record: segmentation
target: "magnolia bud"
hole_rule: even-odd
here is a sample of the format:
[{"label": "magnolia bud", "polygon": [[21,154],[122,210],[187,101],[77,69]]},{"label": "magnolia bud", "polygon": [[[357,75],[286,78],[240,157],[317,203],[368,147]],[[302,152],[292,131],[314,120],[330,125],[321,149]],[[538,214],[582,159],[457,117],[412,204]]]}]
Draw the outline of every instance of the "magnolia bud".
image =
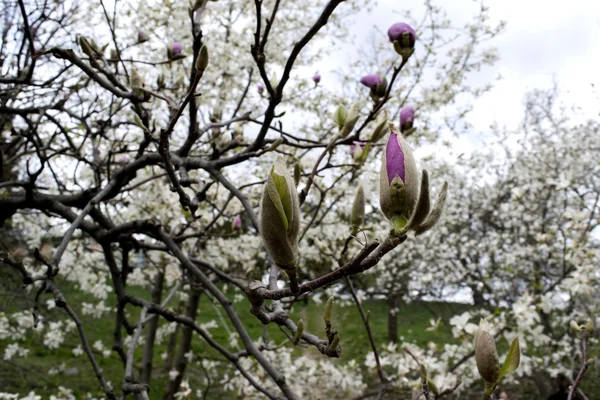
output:
[{"label": "magnolia bud", "polygon": [[197,70],[202,71],[206,70],[209,60],[209,56],[207,48],[204,44],[202,46],[199,52],[197,60],[195,65]]},{"label": "magnolia bud", "polygon": [[232,224],[232,230],[235,231],[241,231],[243,227],[242,226],[242,220],[240,216],[236,216],[233,221]]},{"label": "magnolia bud", "polygon": [[412,214],[416,205],[419,193],[419,179],[416,164],[411,150],[401,134],[397,132],[394,126],[390,124],[390,134],[383,157],[380,178],[380,205],[383,212],[386,217],[394,222],[395,228],[400,229],[404,227]]},{"label": "magnolia bud", "polygon": [[324,313],[323,318],[326,324],[330,324],[331,322],[332,314],[332,310],[334,299],[332,295],[328,300],[325,306],[325,310]]},{"label": "magnolia bud", "polygon": [[414,115],[414,108],[409,106],[403,108],[400,113],[400,130],[401,132],[405,132],[412,128],[413,127]]},{"label": "magnolia bud", "polygon": [[131,87],[134,89],[141,89],[143,85],[141,76],[138,73],[136,69],[132,68],[131,73],[130,79]]},{"label": "magnolia bud", "polygon": [[376,124],[377,124],[373,133],[371,137],[371,142],[377,142],[388,133],[389,129],[388,120],[388,113],[384,110],[378,118]]},{"label": "magnolia bud", "polygon": [[346,119],[347,113],[347,112],[344,106],[339,106],[336,110],[333,118],[339,129],[341,131],[344,125]]},{"label": "magnolia bud", "polygon": [[500,367],[499,360],[494,340],[488,331],[480,327],[475,336],[475,358],[478,371],[480,375],[486,383],[492,385],[496,384],[500,376]]},{"label": "magnolia bud", "polygon": [[91,58],[94,58],[94,53],[90,44],[86,38],[82,36],[78,36],[78,43],[80,46],[84,54]]},{"label": "magnolia bud", "polygon": [[321,79],[321,75],[317,73],[314,74],[316,75],[313,75],[312,79],[315,84],[315,86],[318,85]]},{"label": "magnolia bud", "polygon": [[242,143],[243,141],[243,131],[241,127],[239,126],[235,126],[232,132],[233,141],[234,140],[238,142],[238,143]]},{"label": "magnolia bud", "polygon": [[298,344],[301,339],[304,332],[305,325],[303,319],[298,320],[297,329],[293,340],[293,344],[296,345]]},{"label": "magnolia bud", "polygon": [[294,181],[297,188],[301,178],[302,172],[301,166],[298,160],[297,159],[294,163]]},{"label": "magnolia bud", "polygon": [[588,319],[584,325],[583,326],[588,332],[592,332],[594,326],[592,321]]},{"label": "magnolia bud", "polygon": [[570,322],[570,326],[575,332],[579,332],[583,329],[582,328],[576,321],[572,320]]},{"label": "magnolia bud", "polygon": [[354,144],[350,145],[350,151],[352,155],[354,161],[359,162],[360,162],[363,154],[363,151],[362,142],[354,142]]},{"label": "magnolia bud", "polygon": [[300,209],[298,196],[295,187],[294,181],[288,170],[282,157],[278,157],[271,169],[264,187],[260,208],[260,233],[266,249],[271,259],[284,270],[294,270],[297,262],[297,251],[300,228]]},{"label": "magnolia bud", "polygon": [[336,352],[339,345],[340,340],[340,336],[339,333],[336,333],[331,343],[330,348],[334,350]]},{"label": "magnolia bud", "polygon": [[355,104],[350,110],[347,114],[342,128],[340,134],[342,137],[346,137],[351,133],[360,117],[359,111],[358,104]]},{"label": "magnolia bud", "polygon": [[355,197],[352,209],[351,220],[352,227],[354,232],[357,232],[361,225],[364,223],[365,205],[364,191],[362,185],[359,185]]},{"label": "magnolia bud", "polygon": [[185,58],[185,56],[182,52],[182,46],[181,44],[177,42],[173,42],[167,46],[167,56],[169,60],[174,61],[172,60],[177,60],[183,58]]},{"label": "magnolia bud", "polygon": [[414,50],[414,46],[416,39],[416,33],[412,27],[405,23],[394,23],[388,30],[388,34],[389,40],[393,43],[395,51],[405,59],[409,58],[413,54]]}]

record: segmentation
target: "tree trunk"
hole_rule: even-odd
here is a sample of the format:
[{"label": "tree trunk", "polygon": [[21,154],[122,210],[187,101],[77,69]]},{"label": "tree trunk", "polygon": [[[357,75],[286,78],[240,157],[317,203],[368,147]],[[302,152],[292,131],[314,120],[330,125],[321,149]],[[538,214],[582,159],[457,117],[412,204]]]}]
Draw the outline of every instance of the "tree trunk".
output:
[{"label": "tree trunk", "polygon": [[[192,329],[188,327],[183,327],[177,360],[175,363],[175,369],[178,373],[175,379],[169,380],[168,384],[163,395],[163,400],[172,400],[174,395],[180,387],[188,361],[186,354],[190,351],[193,333]],[[193,289],[192,288],[186,310],[186,316],[194,320],[196,319],[200,295],[201,294]]]},{"label": "tree trunk", "polygon": [[[149,383],[151,378],[154,350],[155,339],[159,321],[159,317],[156,315],[148,324],[148,328],[144,347],[142,363],[141,380],[146,383]],[[157,273],[155,285],[152,292],[152,302],[156,304],[160,304],[162,296],[164,277],[162,270]]]},{"label": "tree trunk", "polygon": [[398,297],[394,294],[389,294],[388,301],[388,339],[390,342],[397,343],[398,341],[397,311],[398,303]]}]

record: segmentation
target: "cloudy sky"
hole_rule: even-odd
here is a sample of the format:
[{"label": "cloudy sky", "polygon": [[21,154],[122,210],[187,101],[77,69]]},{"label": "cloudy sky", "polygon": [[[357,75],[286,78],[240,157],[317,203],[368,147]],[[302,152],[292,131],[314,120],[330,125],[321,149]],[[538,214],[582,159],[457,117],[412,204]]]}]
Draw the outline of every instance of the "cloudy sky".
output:
[{"label": "cloudy sky", "polygon": [[[485,132],[493,122],[508,128],[515,128],[522,119],[524,94],[533,89],[550,88],[555,80],[558,85],[561,101],[566,105],[581,108],[576,120],[600,115],[600,1],[588,0],[570,0],[566,2],[554,0],[484,0],[489,8],[493,26],[502,19],[507,22],[505,30],[490,43],[499,50],[500,59],[493,67],[487,67],[472,78],[478,83],[493,81],[500,75],[502,80],[496,82],[494,88],[475,103],[474,110],[468,117],[477,132]],[[365,36],[372,32],[375,25],[385,32],[392,23],[400,21],[407,3],[396,0],[379,0],[379,4],[369,12],[362,12],[358,17],[356,30],[365,30]],[[471,19],[478,9],[478,3],[471,0],[445,0],[436,2],[445,8],[450,18],[460,26]],[[414,1],[413,15],[422,14],[423,8],[420,3]]]}]

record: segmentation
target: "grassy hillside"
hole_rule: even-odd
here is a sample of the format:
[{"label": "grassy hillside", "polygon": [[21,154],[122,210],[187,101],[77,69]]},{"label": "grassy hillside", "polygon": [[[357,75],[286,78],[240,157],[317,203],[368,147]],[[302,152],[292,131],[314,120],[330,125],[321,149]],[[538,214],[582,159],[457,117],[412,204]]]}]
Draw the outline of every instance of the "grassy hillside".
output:
[{"label": "grassy hillside", "polygon": [[[88,393],[101,396],[98,383],[84,354],[74,358],[72,350],[80,344],[76,331],[66,334],[65,342],[57,349],[50,349],[43,345],[43,333],[35,333],[20,343],[31,351],[26,357],[15,357],[8,361],[0,359],[0,375],[1,391],[25,394],[32,390],[40,394],[52,394],[57,392],[59,386],[68,386],[78,398]],[[453,341],[448,326],[436,332],[426,332],[430,318],[441,317],[445,319],[467,308],[463,305],[440,303],[415,303],[401,307],[398,317],[399,333],[405,340],[423,346],[429,341],[444,342]],[[343,361],[354,359],[361,360],[369,350],[366,333],[356,307],[334,307],[334,326],[340,330],[344,350]],[[93,303],[93,299],[90,295],[78,292],[65,282],[58,282],[65,296],[82,320],[90,345],[100,340],[106,349],[112,347],[114,312],[108,312],[102,318],[96,319],[82,314],[82,304],[86,302]],[[228,344],[232,326],[224,326],[221,321],[226,321],[226,316],[204,294],[200,300],[198,323],[205,323],[215,320],[220,326],[209,330],[214,338],[222,344]],[[323,336],[323,305],[309,300],[307,305],[297,304],[290,315],[295,320],[303,318],[310,332]],[[375,338],[380,345],[387,344],[387,303],[380,300],[371,300],[364,303],[364,309],[370,311],[370,320]],[[161,355],[167,351],[169,336],[155,348],[151,399],[159,399],[169,374]],[[120,360],[113,350],[108,358],[95,350],[96,356],[105,376],[116,388],[120,387],[123,368]],[[249,305],[245,299],[233,305],[251,336],[257,340],[263,335],[263,326],[249,311]],[[21,310],[31,310],[33,294],[16,298],[3,292],[0,296],[0,310],[9,313]],[[218,359],[218,354],[206,345],[199,337],[195,335],[192,348],[195,355],[209,359]],[[269,339],[276,344],[283,343],[286,338],[277,326],[269,325],[267,329]],[[61,310],[42,308],[41,313],[48,322],[67,318]],[[127,307],[130,321],[136,321],[139,309]],[[53,368],[59,368],[64,371],[56,375],[47,374]],[[2,354],[9,341],[0,341],[0,354]],[[218,398],[220,394],[216,387],[208,398]],[[148,294],[140,290],[136,295],[148,298]],[[296,348],[295,353],[315,350]],[[203,371],[192,371],[191,375],[201,376]],[[106,302],[113,309],[115,303]],[[177,299],[170,303],[176,307]],[[141,350],[136,356],[141,360]],[[43,296],[42,304],[49,297]]]}]

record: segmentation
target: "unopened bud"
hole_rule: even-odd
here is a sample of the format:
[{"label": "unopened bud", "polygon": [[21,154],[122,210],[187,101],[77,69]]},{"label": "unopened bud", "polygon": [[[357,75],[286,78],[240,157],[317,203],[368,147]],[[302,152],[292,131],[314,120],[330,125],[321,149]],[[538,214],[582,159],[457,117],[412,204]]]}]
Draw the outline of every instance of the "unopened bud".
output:
[{"label": "unopened bud", "polygon": [[304,327],[305,327],[303,319],[298,320],[297,329],[293,340],[293,344],[296,345],[298,344],[301,339],[304,332]]},{"label": "unopened bud", "polygon": [[130,79],[131,87],[134,89],[141,89],[143,85],[141,76],[138,73],[136,69],[132,68],[131,73]]},{"label": "unopened bud", "polygon": [[276,150],[283,142],[283,138],[279,137],[281,138],[276,139],[267,149],[266,152],[270,152]]},{"label": "unopened bud", "polygon": [[584,325],[583,326],[588,332],[592,332],[594,326],[592,321],[588,319]]},{"label": "unopened bud", "polygon": [[351,220],[352,228],[354,232],[357,232],[360,227],[364,222],[365,204],[364,191],[362,185],[359,185],[355,197],[352,209]]},{"label": "unopened bud", "polygon": [[301,178],[302,172],[300,164],[298,160],[296,160],[294,164],[294,181],[297,188],[299,184]]},{"label": "unopened bud", "polygon": [[350,110],[347,115],[340,134],[343,138],[344,137],[348,136],[353,130],[357,122],[360,117],[358,104],[355,104]]},{"label": "unopened bud", "polygon": [[336,351],[339,345],[340,339],[340,337],[339,333],[336,333],[331,343],[330,348]]},{"label": "unopened bud", "polygon": [[327,325],[331,323],[332,314],[332,310],[334,299],[332,295],[328,300],[325,306],[325,310],[323,318]]},{"label": "unopened bud", "polygon": [[388,118],[388,114],[385,109],[377,120],[375,129],[371,137],[371,141],[376,142],[385,136],[389,131]]},{"label": "unopened bud", "polygon": [[347,112],[344,106],[339,106],[335,112],[334,115],[334,121],[337,125],[340,131],[341,131],[344,125],[346,119],[347,113]]},{"label": "unopened bud", "polygon": [[570,327],[576,332],[581,332],[582,328],[576,321],[572,320],[570,322]]},{"label": "unopened bud", "polygon": [[209,62],[209,54],[206,46],[202,45],[201,49],[200,49],[198,57],[196,61],[196,65],[195,65],[197,70],[202,71],[206,70],[207,67]]},{"label": "unopened bud", "polygon": [[432,379],[428,378],[427,377],[427,382],[430,390],[437,396],[439,393],[439,389]]},{"label": "unopened bud", "polygon": [[477,368],[481,377],[482,377],[487,384],[496,384],[500,375],[500,367],[499,360],[494,339],[488,331],[480,327],[475,336],[475,357]]}]

